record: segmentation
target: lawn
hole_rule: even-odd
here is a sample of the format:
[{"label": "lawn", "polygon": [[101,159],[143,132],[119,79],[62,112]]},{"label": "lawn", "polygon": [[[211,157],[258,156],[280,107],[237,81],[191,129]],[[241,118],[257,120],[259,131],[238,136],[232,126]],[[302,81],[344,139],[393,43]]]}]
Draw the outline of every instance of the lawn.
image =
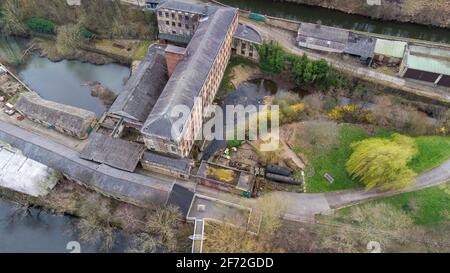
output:
[{"label": "lawn", "polygon": [[[306,154],[312,167],[306,169],[307,192],[323,192],[341,190],[345,189],[363,187],[363,184],[358,180],[352,179],[348,174],[345,167],[347,161],[353,152],[349,145],[353,142],[363,140],[372,137],[388,137],[392,134],[381,129],[372,136],[362,128],[349,125],[341,125],[339,128],[339,142],[337,146],[329,151],[321,154],[312,154],[298,148],[297,150]],[[415,158],[410,162],[410,166],[415,172],[420,173],[435,167],[450,158],[450,137],[432,136],[422,136],[416,138],[418,152]],[[326,173],[330,174],[334,179],[333,183],[328,182],[323,176]]]},{"label": "lawn", "polygon": [[138,46],[133,55],[133,60],[140,60],[144,59],[147,54],[149,46],[154,42],[150,41],[144,40],[146,41],[140,41],[139,45]]},{"label": "lawn", "polygon": [[[360,181],[354,180],[350,178],[345,168],[346,163],[352,153],[350,146],[351,142],[359,141],[368,138],[369,134],[364,129],[347,125],[339,126],[339,142],[337,146],[329,151],[322,154],[316,155],[311,154],[307,156],[313,168],[307,168],[306,172],[307,190],[309,192],[322,192],[340,190],[351,188],[359,187],[363,186]],[[333,183],[328,182],[323,176],[326,173],[330,174],[334,179]]]},{"label": "lawn", "polygon": [[420,173],[426,171],[435,167],[439,165],[446,160],[450,158],[450,137],[430,136],[422,136],[416,138],[417,148],[418,146],[418,152],[415,158],[410,162],[410,166],[415,172]]},{"label": "lawn", "polygon": [[[435,226],[444,222],[449,217],[450,211],[450,183],[433,187],[413,192],[405,193],[380,200],[371,201],[370,203],[386,203],[404,211],[405,212],[410,215],[416,224],[427,226]],[[352,208],[351,206],[337,211],[341,215],[347,215]],[[363,206],[368,203],[357,205],[359,206]]]}]

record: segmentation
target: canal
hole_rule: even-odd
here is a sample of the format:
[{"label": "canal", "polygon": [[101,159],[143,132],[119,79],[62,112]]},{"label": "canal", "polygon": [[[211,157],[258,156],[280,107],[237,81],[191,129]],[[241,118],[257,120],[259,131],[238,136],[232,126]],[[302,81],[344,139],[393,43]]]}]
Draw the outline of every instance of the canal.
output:
[{"label": "canal", "polygon": [[270,0],[218,0],[222,3],[242,9],[266,15],[299,21],[315,23],[319,21],[324,25],[369,32],[373,33],[417,39],[446,43],[450,43],[450,30],[444,28],[430,27],[423,25],[390,21],[384,21],[370,18],[365,16],[348,14],[340,11],[314,6],[303,5],[290,2],[282,2]]}]

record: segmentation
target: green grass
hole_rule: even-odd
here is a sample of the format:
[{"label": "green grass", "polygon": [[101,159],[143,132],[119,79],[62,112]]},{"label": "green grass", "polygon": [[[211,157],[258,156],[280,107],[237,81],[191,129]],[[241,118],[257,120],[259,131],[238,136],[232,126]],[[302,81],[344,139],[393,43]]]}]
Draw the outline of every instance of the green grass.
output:
[{"label": "green grass", "polygon": [[[334,148],[329,151],[319,155],[309,155],[310,164],[314,167],[313,170],[306,172],[307,190],[309,192],[319,192],[332,191],[358,187],[362,187],[361,182],[351,179],[345,169],[345,165],[352,152],[350,145],[353,142],[362,140],[370,137],[364,129],[355,127],[349,125],[345,125],[339,128],[339,144]],[[330,174],[334,179],[334,183],[330,183],[322,176],[326,173]],[[310,177],[309,176],[312,172],[314,172],[314,176]]]},{"label": "green grass", "polygon": [[[433,187],[413,192],[405,193],[379,200],[371,201],[370,203],[386,203],[404,211],[405,212],[410,215],[416,224],[427,226],[432,226],[439,225],[447,219],[445,215],[450,213],[450,183]],[[347,207],[349,208],[344,208],[338,211],[338,214],[343,216],[348,215],[350,211],[353,207]],[[363,206],[369,203],[357,205],[358,206]]]},{"label": "green grass", "polygon": [[417,148],[418,146],[418,152],[415,158],[411,161],[409,165],[415,172],[420,173],[436,167],[442,163],[446,160],[450,158],[450,137],[432,136],[422,136],[416,138]]},{"label": "green grass", "polygon": [[[306,170],[307,192],[323,192],[341,190],[352,188],[364,187],[359,180],[352,179],[348,174],[345,165],[352,153],[350,146],[352,142],[363,140],[372,137],[389,137],[393,132],[381,130],[370,136],[364,129],[350,125],[341,125],[339,131],[339,142],[337,146],[329,151],[321,154],[312,154],[297,148],[300,151],[306,154],[313,168]],[[416,138],[418,152],[415,158],[411,161],[409,165],[415,172],[420,173],[438,166],[446,160],[450,159],[450,137],[434,136],[422,136]],[[323,177],[326,172],[334,178],[334,182],[330,183]]]}]

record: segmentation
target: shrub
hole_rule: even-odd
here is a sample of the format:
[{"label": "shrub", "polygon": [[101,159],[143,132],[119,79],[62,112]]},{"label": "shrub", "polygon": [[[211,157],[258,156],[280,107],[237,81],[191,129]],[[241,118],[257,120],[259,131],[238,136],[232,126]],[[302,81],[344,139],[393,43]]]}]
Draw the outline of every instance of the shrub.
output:
[{"label": "shrub", "polygon": [[40,18],[30,18],[32,19],[28,19],[25,23],[26,25],[31,31],[40,33],[49,34],[55,34],[56,27],[55,23],[49,20]]},{"label": "shrub", "polygon": [[332,119],[344,122],[351,123],[371,123],[375,120],[374,119],[370,111],[365,110],[360,107],[356,105],[346,105],[342,106],[337,106],[327,115]]}]

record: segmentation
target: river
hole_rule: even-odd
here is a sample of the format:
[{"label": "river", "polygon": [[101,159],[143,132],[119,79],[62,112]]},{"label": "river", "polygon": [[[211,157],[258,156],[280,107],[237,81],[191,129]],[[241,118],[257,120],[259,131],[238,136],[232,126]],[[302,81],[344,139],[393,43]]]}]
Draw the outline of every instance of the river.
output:
[{"label": "river", "polygon": [[[0,253],[7,253],[69,253],[75,250],[69,246],[79,243],[79,251],[83,253],[93,253],[101,251],[99,243],[85,243],[79,241],[76,225],[78,219],[68,216],[51,214],[38,209],[29,209],[26,214],[17,204],[0,199]],[[117,234],[117,239],[113,248],[107,252],[124,252],[127,247],[127,240],[125,236],[121,234]]]},{"label": "river", "polygon": [[315,23],[320,20],[324,25],[388,35],[446,43],[450,43],[450,30],[444,28],[430,27],[423,25],[390,21],[385,21],[374,19],[359,15],[354,15],[339,11],[315,6],[311,6],[287,2],[282,2],[270,0],[218,0],[225,4],[258,13],[293,20]]}]

